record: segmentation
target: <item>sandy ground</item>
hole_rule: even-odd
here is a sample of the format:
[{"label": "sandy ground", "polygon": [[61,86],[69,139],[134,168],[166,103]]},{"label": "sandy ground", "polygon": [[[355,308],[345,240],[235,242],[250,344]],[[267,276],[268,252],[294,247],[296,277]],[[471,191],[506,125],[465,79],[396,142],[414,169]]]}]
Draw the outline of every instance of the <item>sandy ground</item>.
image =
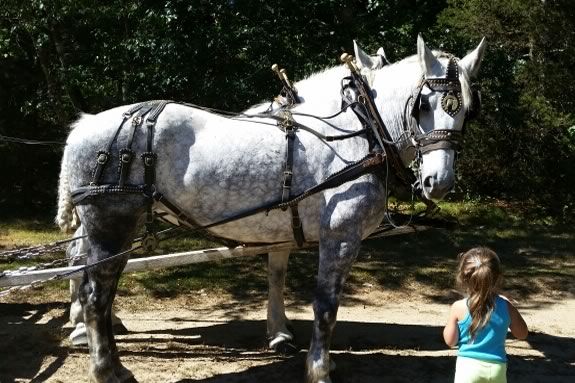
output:
[{"label": "sandy ground", "polygon": [[[220,383],[261,382],[302,382],[305,353],[310,338],[312,313],[310,305],[287,301],[287,311],[294,327],[300,352],[289,356],[279,355],[267,350],[265,335],[265,300],[237,302],[222,294],[199,294],[194,297],[158,300],[140,297],[135,301],[127,297],[118,297],[119,314],[130,332],[117,337],[122,360],[140,382],[201,382]],[[445,348],[441,334],[450,304],[432,303],[420,297],[380,291],[369,285],[352,296],[346,296],[338,314],[338,322],[332,344],[332,354],[338,368],[332,375],[333,383],[364,382],[452,382],[456,351]],[[0,303],[0,382],[86,382],[88,358],[87,349],[72,349],[66,337],[72,330],[67,323],[67,305],[63,296],[58,303]],[[510,382],[575,382],[575,298],[532,298],[519,307],[531,329],[527,341],[507,340],[507,351],[509,355],[508,376]]]}]

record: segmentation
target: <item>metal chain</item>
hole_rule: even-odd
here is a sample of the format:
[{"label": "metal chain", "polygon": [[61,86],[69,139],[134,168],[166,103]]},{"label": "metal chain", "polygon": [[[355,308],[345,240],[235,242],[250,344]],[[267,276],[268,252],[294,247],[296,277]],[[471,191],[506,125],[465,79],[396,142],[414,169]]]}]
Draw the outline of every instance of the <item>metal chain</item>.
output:
[{"label": "metal chain", "polygon": [[45,244],[30,247],[11,250],[0,253],[0,259],[13,260],[15,259],[20,260],[26,260],[41,256],[45,254],[57,252],[65,250],[65,245],[71,242],[87,237],[86,235],[82,236],[76,237]]},{"label": "metal chain", "polygon": [[[0,291],[0,298],[1,298],[17,291],[22,291],[39,288],[52,281],[60,280],[70,275],[82,272],[90,268],[92,268],[115,259],[121,256],[128,255],[137,250],[141,249],[143,245],[139,245],[127,250],[113,255],[109,257],[91,264],[85,265],[75,270],[70,271],[55,275],[45,280],[37,280],[25,285],[11,287]],[[88,254],[81,254],[70,259],[60,259],[37,266],[64,264],[70,261],[75,261],[86,258]],[[17,270],[7,271],[0,272],[0,277],[11,275],[14,273],[27,272],[41,269],[35,269],[36,265],[31,267],[23,267]],[[187,229],[181,226],[176,226],[159,232],[156,234],[161,234],[180,229]],[[161,240],[171,239],[182,234],[184,232],[176,232],[174,235],[163,238]],[[140,241],[144,237],[139,237],[133,241],[136,242]]]}]

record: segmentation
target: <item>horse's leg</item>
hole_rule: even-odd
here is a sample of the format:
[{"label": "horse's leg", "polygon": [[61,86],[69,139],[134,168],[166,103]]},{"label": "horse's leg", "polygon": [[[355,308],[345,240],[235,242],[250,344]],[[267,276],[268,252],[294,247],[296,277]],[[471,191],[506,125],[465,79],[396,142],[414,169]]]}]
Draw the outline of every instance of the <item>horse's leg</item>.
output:
[{"label": "horse's leg", "polygon": [[284,289],[289,257],[289,250],[286,251],[272,252],[268,254],[268,296],[267,319],[267,333],[269,341],[269,347],[280,353],[293,353],[298,351],[293,342],[293,334],[288,328],[289,322],[285,314],[284,297]]},{"label": "horse's leg", "polygon": [[333,368],[330,362],[329,350],[332,332],[335,326],[337,313],[343,286],[352,264],[359,251],[361,240],[357,238],[353,240],[340,241],[320,239],[320,253],[317,286],[313,305],[314,315],[314,322],[311,342],[306,361],[307,383],[330,383],[329,371]]},{"label": "horse's leg", "polygon": [[[71,323],[75,328],[69,337],[73,347],[85,346],[88,344],[82,306],[79,297],[79,290],[81,283],[81,279],[71,279],[69,285],[71,301],[69,318]],[[87,238],[81,238],[70,243],[66,252],[70,265],[81,265],[86,263],[86,258],[90,252],[89,242]],[[119,317],[112,311],[112,322],[115,335],[127,332],[126,328]],[[83,226],[79,226],[73,237],[80,237],[87,234]]]},{"label": "horse's leg", "polygon": [[[119,278],[129,256],[125,255],[86,270],[79,294],[83,308],[90,358],[89,378],[92,383],[115,383],[127,381],[134,377],[120,362],[112,330],[112,306],[116,291]],[[90,249],[89,264],[111,257],[129,248],[138,223],[138,215],[134,214],[111,217],[103,215],[101,210],[89,206],[85,208],[82,221],[86,226],[89,237]],[[116,210],[108,208],[112,212]]]}]

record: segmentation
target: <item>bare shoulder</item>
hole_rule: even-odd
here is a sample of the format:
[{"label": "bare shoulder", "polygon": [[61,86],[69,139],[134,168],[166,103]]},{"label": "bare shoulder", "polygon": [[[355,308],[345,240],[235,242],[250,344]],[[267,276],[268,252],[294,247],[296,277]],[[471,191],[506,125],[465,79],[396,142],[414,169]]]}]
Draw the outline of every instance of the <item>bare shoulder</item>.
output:
[{"label": "bare shoulder", "polygon": [[517,310],[513,304],[513,300],[510,298],[506,296],[499,294],[499,297],[506,301],[507,307],[510,312],[514,311],[518,311]]},{"label": "bare shoulder", "polygon": [[468,310],[467,306],[466,299],[462,299],[457,301],[455,301],[452,305],[452,309],[451,307],[452,312],[457,318],[460,321],[464,319],[467,314]]}]

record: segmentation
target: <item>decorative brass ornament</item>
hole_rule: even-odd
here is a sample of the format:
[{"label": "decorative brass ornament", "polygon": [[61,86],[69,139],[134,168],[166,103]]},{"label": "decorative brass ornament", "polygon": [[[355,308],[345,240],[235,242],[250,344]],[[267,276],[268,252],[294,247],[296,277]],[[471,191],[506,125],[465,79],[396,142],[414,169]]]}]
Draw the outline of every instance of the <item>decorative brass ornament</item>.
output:
[{"label": "decorative brass ornament", "polygon": [[444,94],[442,98],[441,104],[444,111],[448,114],[453,117],[454,116],[458,113],[461,108],[461,102],[459,98],[451,92]]},{"label": "decorative brass ornament", "polygon": [[98,164],[102,164],[102,165],[106,163],[108,159],[108,155],[105,153],[101,153],[98,155],[97,162]]},{"label": "decorative brass ornament", "polygon": [[121,159],[123,163],[129,163],[131,160],[131,155],[129,153],[126,153],[122,154],[122,155]]}]

